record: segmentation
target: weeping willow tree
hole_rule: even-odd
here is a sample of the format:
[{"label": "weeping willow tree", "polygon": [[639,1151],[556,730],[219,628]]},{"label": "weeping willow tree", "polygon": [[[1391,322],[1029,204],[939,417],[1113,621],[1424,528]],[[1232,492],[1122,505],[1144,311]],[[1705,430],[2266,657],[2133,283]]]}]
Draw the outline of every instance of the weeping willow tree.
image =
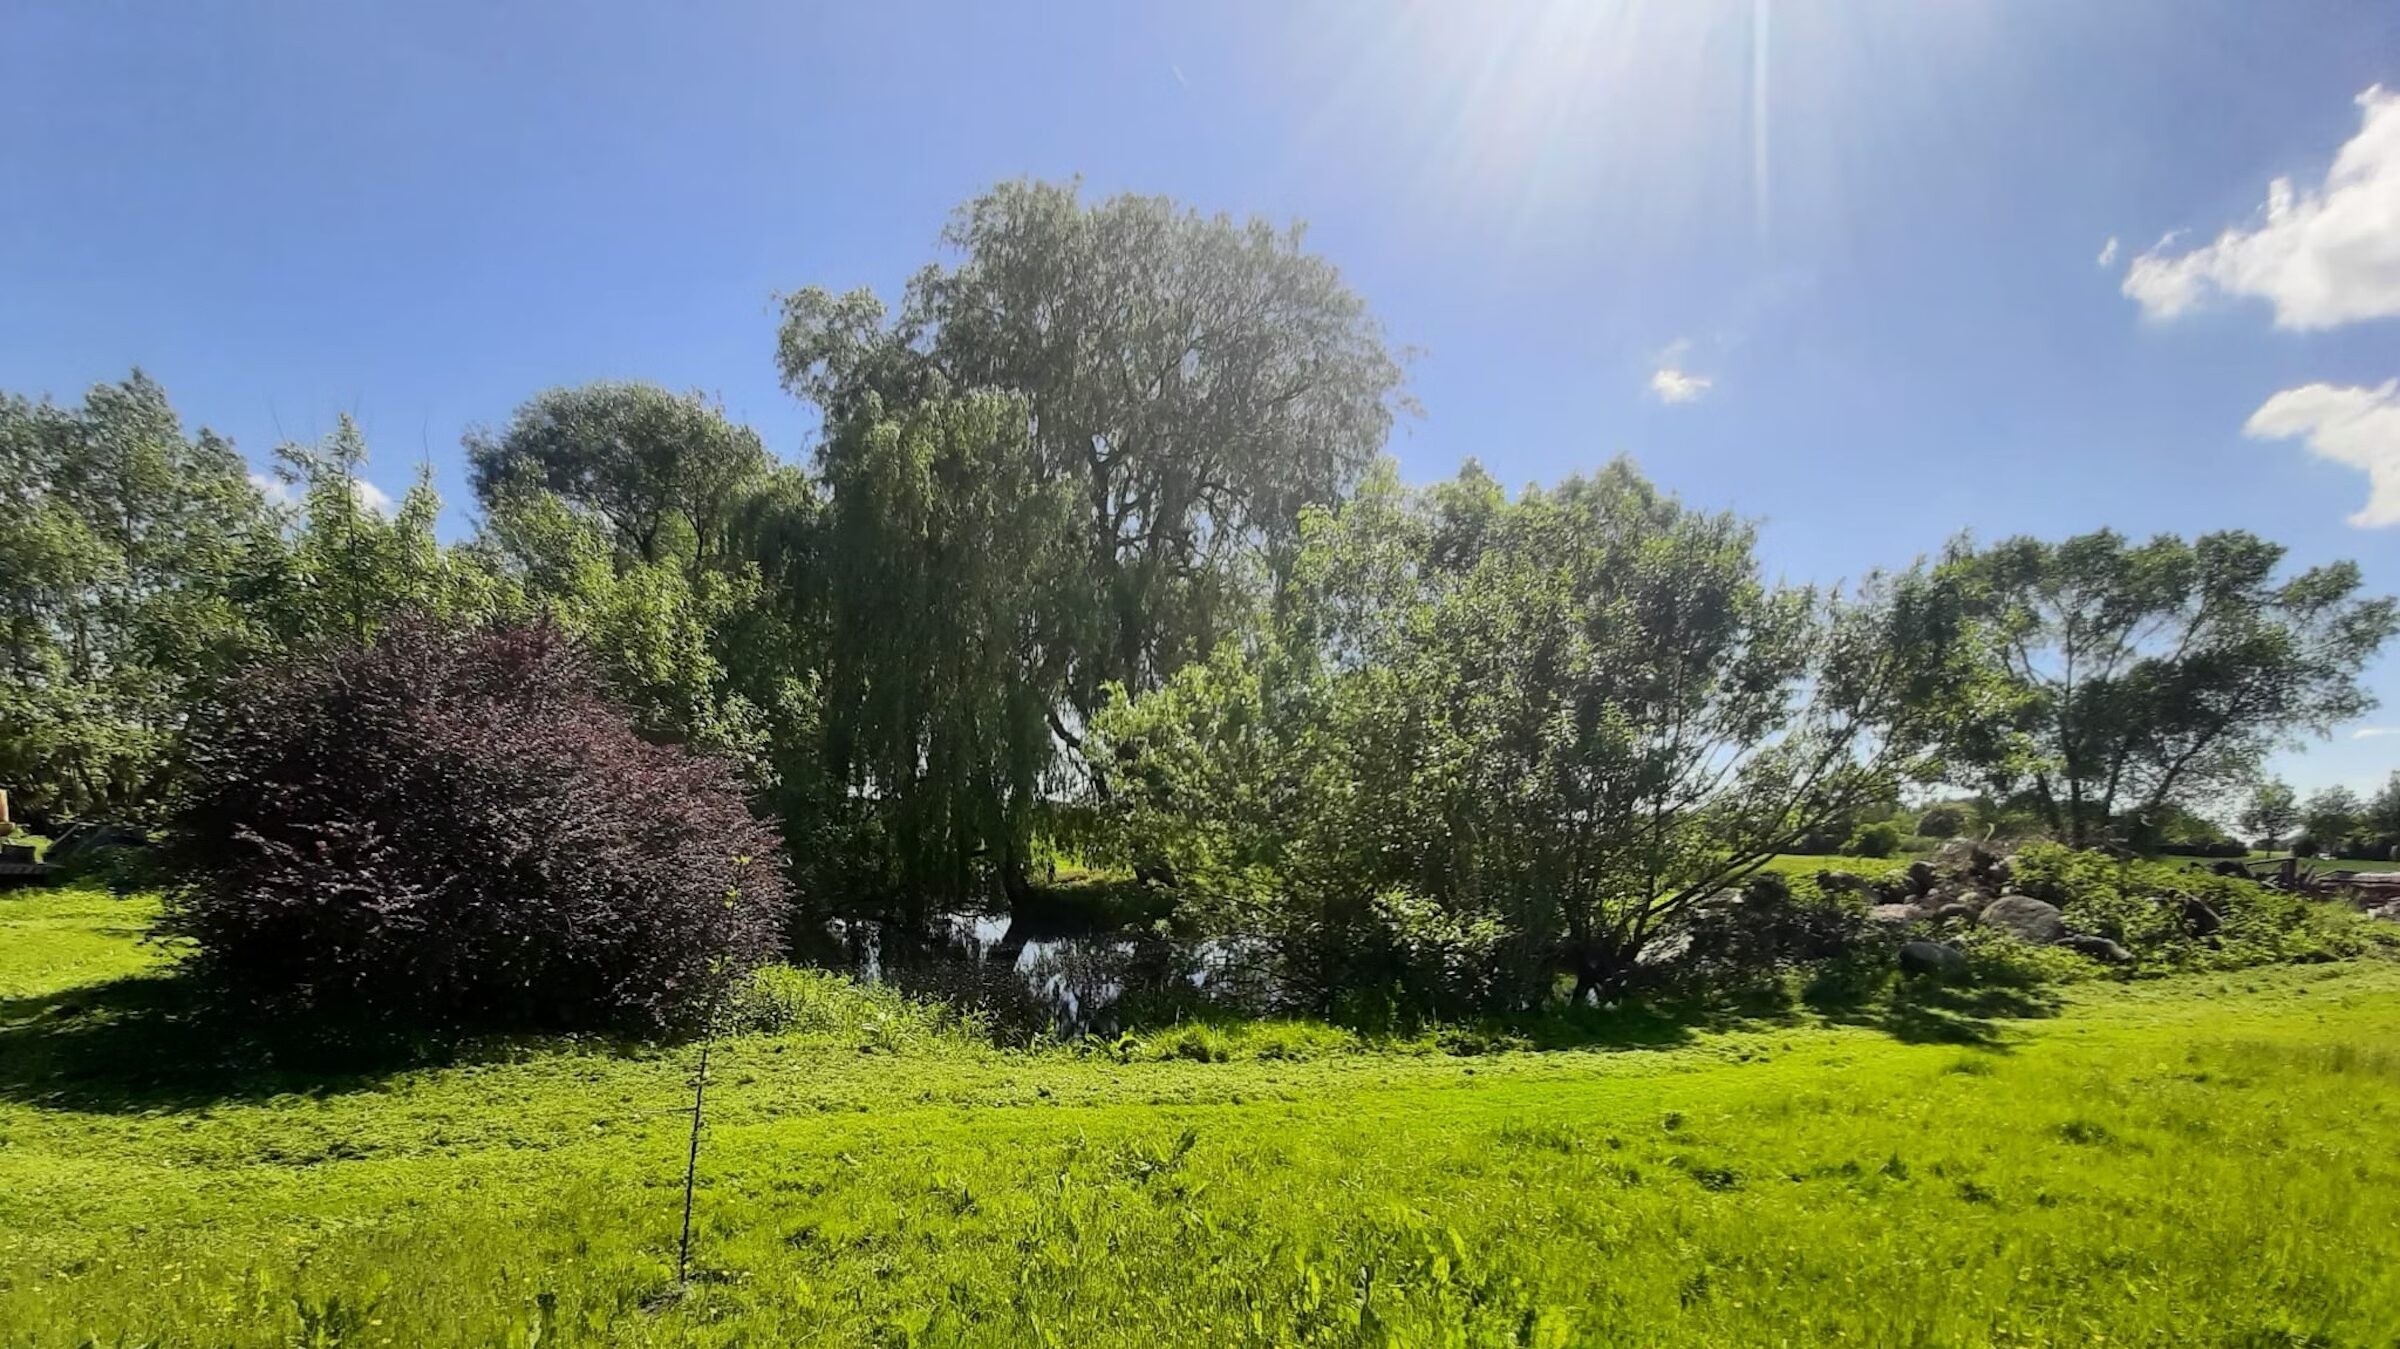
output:
[{"label": "weeping willow tree", "polygon": [[818,407],[828,430],[821,469],[830,494],[828,743],[853,796],[889,838],[901,883],[960,895],[996,871],[1002,889],[1022,897],[1028,824],[1046,785],[1094,771],[1079,749],[1105,687],[1152,688],[1252,619],[1262,578],[1293,557],[1303,510],[1346,496],[1385,440],[1398,404],[1401,372],[1362,301],[1295,231],[1195,214],[1165,199],[1127,196],[1086,204],[1073,186],[1015,182],[967,202],[942,238],[957,256],[916,276],[894,315],[871,293],[804,290],[786,297],[779,356],[786,386]]},{"label": "weeping willow tree", "polygon": [[982,390],[952,397],[938,392],[891,410],[871,394],[833,431],[820,456],[831,499],[825,551],[829,599],[827,769],[846,794],[867,843],[853,859],[922,918],[926,902],[967,898],[994,871],[1013,887],[1022,884],[1038,806],[1059,784],[1050,722],[1061,674],[1076,647],[1077,502],[1066,484],[1043,476],[1027,444],[1031,424],[1023,398]]}]

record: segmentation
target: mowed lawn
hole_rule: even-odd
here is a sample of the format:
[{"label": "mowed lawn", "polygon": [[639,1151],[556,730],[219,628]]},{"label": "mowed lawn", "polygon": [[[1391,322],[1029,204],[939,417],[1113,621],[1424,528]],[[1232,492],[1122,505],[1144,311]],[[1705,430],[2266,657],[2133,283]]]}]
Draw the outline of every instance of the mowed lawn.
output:
[{"label": "mowed lawn", "polygon": [[[2400,871],[2400,861],[2375,861],[2318,857],[2301,860],[2304,865],[2321,874],[2346,870],[2358,872],[2381,872]],[[2284,854],[2253,853],[2248,857],[2250,862],[2281,860]]]},{"label": "mowed lawn", "polygon": [[1105,1053],[1006,1053],[947,1043],[873,1053],[878,1036],[741,1038],[716,1046],[699,1183],[694,1280],[674,1283],[693,1052],[529,1045],[453,1066],[337,1075],[240,1059],[228,1067],[165,1017],[174,986],[144,978],[162,955],[133,941],[145,905],[69,891],[0,897],[0,1345],[1619,1344],[2389,1345],[2400,1342],[2400,967],[2371,961],[2073,989],[2052,1017],[1983,1023],[1958,1004],[1929,1004],[1835,1025],[1806,1015],[1690,1034],[1657,1031],[1648,1047],[1486,1055],[1355,1053],[1297,1061],[1121,1063]]},{"label": "mowed lawn", "polygon": [[[1794,878],[1814,876],[1821,871],[1845,871],[1875,878],[1929,854],[1906,852],[1882,859],[1836,854],[1781,854],[1771,859],[1762,869]],[[2302,864],[2322,876],[2338,871],[2369,872],[2400,871],[2400,862],[2304,858]],[[2213,865],[2213,859],[2171,856],[2153,860],[2205,870]],[[2245,860],[2249,865],[2281,860],[2282,854],[2252,852]]]}]

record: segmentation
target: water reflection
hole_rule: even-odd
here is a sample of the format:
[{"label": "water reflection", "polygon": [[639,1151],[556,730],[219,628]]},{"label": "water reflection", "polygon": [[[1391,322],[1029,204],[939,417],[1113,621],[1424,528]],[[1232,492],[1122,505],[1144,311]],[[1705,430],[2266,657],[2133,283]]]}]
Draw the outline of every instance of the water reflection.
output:
[{"label": "water reflection", "polygon": [[1106,930],[1049,926],[1006,915],[959,913],[940,916],[922,933],[879,920],[831,920],[826,927],[854,975],[980,1010],[1006,1032],[1112,1036],[1136,1026],[1169,1022],[1213,1009],[1257,1014],[1274,1008],[1279,990],[1270,968],[1270,953],[1260,942],[1180,937],[1164,925]]}]

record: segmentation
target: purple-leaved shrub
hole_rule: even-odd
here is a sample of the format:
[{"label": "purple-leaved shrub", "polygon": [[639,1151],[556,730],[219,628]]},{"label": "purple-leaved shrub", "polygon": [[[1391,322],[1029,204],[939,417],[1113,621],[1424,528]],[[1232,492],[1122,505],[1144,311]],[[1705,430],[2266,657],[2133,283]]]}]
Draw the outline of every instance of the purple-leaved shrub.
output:
[{"label": "purple-leaved shrub", "polygon": [[195,970],[247,1009],[432,1025],[679,1031],[697,1025],[731,982],[777,951],[787,904],[777,836],[750,813],[740,779],[725,762],[637,737],[624,713],[604,700],[567,638],[546,626],[455,633],[402,623],[368,646],[335,648],[244,672],[193,728],[189,782],[170,845],[179,881],[169,893],[163,928],[193,942]]}]

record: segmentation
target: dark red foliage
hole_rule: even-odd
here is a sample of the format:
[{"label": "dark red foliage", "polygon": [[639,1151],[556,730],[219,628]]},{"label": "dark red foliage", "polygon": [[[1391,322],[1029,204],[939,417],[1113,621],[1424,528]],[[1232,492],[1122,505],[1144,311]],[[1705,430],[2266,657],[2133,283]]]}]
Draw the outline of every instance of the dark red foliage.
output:
[{"label": "dark red foliage", "polygon": [[319,1012],[416,1024],[670,1030],[694,1025],[729,980],[774,953],[786,907],[778,839],[748,811],[741,783],[726,763],[638,739],[623,713],[603,701],[565,637],[546,627],[454,634],[403,624],[369,647],[341,649],[246,673],[194,731],[192,772],[173,847],[185,880],[169,899],[167,929],[197,942],[197,967],[247,1005],[270,1012]]}]

